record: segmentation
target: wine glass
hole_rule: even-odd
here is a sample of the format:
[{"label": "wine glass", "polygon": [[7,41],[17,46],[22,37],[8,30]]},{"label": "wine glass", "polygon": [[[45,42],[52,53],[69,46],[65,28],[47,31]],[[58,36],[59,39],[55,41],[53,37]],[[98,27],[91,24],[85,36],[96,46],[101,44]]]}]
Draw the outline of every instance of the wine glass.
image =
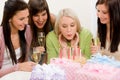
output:
[{"label": "wine glass", "polygon": [[100,43],[100,41],[98,37],[96,37],[92,39],[93,45],[98,46]]},{"label": "wine glass", "polygon": [[92,40],[93,46],[96,46],[97,52],[97,53],[100,52],[100,42],[99,37],[94,37]]},{"label": "wine glass", "polygon": [[39,46],[40,46],[44,47],[45,45],[45,33],[43,32],[39,32],[38,35],[38,40]]},{"label": "wine glass", "polygon": [[[43,32],[39,32],[38,35],[38,42],[40,47],[45,47],[45,33]],[[45,55],[46,55],[44,51],[41,51],[41,59],[39,63],[40,64],[42,64],[45,59]]]},{"label": "wine glass", "polygon": [[[31,57],[34,62],[41,64],[41,62],[43,58],[42,54],[44,54],[44,52],[40,51],[40,48],[41,47],[44,47],[45,45],[45,33],[43,32],[39,32],[38,35],[38,42],[37,46],[33,47],[33,53]],[[39,46],[40,46],[40,47],[39,47]]]},{"label": "wine glass", "polygon": [[33,53],[31,57],[34,62],[39,63],[40,59],[41,59],[41,55],[39,49],[37,47],[33,47]]}]

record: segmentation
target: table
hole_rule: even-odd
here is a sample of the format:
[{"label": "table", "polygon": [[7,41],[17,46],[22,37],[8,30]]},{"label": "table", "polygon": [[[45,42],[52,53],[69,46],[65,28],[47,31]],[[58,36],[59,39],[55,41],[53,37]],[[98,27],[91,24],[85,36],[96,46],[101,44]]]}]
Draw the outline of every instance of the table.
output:
[{"label": "table", "polygon": [[0,79],[1,80],[30,80],[31,72],[18,71],[14,72],[13,72],[6,75],[1,78]]}]

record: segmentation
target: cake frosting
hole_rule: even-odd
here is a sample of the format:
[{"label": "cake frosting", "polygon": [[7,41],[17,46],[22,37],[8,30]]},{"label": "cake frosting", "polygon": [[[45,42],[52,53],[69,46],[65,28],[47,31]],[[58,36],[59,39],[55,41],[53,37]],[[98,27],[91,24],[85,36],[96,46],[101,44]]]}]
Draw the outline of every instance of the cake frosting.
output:
[{"label": "cake frosting", "polygon": [[120,75],[119,77],[120,71],[120,69],[118,68],[113,67],[108,65],[100,64],[95,63],[97,64],[87,63],[86,63],[83,67],[76,72],[76,76],[74,80],[79,80],[77,79],[82,80],[120,80]]},{"label": "cake frosting", "polygon": [[102,55],[99,53],[96,54],[91,56],[93,57],[89,58],[91,59],[86,60],[86,58],[82,57],[79,59],[74,60],[65,58],[53,58],[50,60],[50,64],[46,65],[47,64],[40,65],[36,65],[32,72],[30,80],[120,80],[120,75],[119,77],[120,71],[120,62],[114,59],[114,57],[107,57],[109,56]]},{"label": "cake frosting", "polygon": [[76,62],[75,62],[72,60],[64,58],[54,58],[50,60],[50,64],[55,64],[55,65],[60,67],[61,69],[65,71],[65,74],[66,80],[74,80],[76,75],[76,71],[81,68],[81,67],[80,63]]}]

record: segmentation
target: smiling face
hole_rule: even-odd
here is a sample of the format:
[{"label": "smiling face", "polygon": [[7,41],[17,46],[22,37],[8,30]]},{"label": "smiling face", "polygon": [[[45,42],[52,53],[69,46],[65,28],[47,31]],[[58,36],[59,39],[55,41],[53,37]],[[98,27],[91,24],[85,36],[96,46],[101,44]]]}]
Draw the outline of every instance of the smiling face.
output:
[{"label": "smiling face", "polygon": [[47,15],[47,11],[45,10],[41,12],[40,12],[33,16],[33,21],[36,26],[40,29],[42,29],[44,26],[47,20],[48,16]]},{"label": "smiling face", "polygon": [[22,30],[20,31],[24,30],[26,24],[28,24],[28,19],[29,13],[28,9],[23,10],[19,11],[9,20],[11,29],[13,31],[15,31]]},{"label": "smiling face", "polygon": [[77,25],[75,21],[74,19],[73,21],[73,19],[69,17],[63,16],[60,20],[59,29],[61,34],[68,40],[72,40],[74,37],[76,33],[77,29]]},{"label": "smiling face", "polygon": [[99,4],[96,6],[97,10],[97,15],[100,20],[101,23],[104,24],[109,24],[110,23],[110,19],[108,9],[105,5],[106,4]]}]

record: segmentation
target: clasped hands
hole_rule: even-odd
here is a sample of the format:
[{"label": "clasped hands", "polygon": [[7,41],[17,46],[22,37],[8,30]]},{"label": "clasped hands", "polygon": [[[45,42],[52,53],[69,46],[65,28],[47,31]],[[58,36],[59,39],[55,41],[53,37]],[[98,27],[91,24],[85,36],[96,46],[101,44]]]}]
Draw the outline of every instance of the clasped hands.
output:
[{"label": "clasped hands", "polygon": [[[65,36],[64,38],[62,34],[60,34],[59,37],[59,42],[61,47],[63,48],[67,48],[68,44],[67,46],[67,39],[66,41]],[[76,33],[73,39],[70,41],[71,47],[76,47],[78,45],[79,41],[79,36],[77,32]]]}]

